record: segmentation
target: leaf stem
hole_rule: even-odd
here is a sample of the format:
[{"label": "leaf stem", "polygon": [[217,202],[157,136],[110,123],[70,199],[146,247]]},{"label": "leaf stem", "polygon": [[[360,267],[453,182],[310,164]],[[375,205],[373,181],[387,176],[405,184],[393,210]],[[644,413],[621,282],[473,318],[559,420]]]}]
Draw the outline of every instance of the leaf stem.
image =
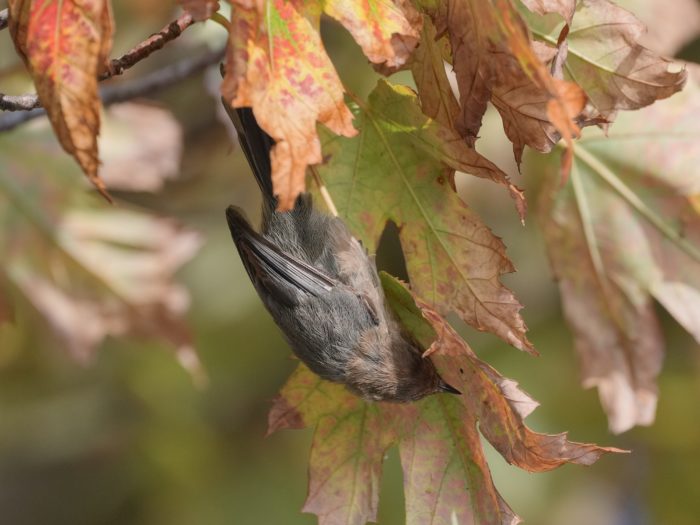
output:
[{"label": "leaf stem", "polygon": [[700,262],[700,249],[689,242],[671,225],[660,216],[651,208],[632,190],[620,180],[612,170],[588,151],[579,143],[576,150],[576,156],[582,160],[587,165],[637,211],[658,229],[662,233],[696,261]]}]

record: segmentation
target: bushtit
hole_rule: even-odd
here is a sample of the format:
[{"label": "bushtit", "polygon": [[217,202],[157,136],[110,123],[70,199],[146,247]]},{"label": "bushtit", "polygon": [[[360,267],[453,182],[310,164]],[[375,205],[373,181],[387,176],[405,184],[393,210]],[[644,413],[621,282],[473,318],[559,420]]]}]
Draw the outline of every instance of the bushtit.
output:
[{"label": "bushtit", "polygon": [[407,402],[438,392],[460,393],[441,379],[431,361],[422,357],[422,351],[397,321],[386,303],[375,266],[358,240],[354,238],[340,219],[319,212],[313,208],[311,195],[301,194],[290,212],[278,212],[271,182],[270,150],[275,143],[258,125],[250,108],[231,110],[224,104],[237,130],[239,141],[263,194],[262,233],[257,233],[238,209],[231,206],[225,212],[233,239],[249,276],[263,302],[298,357],[313,371],[324,379],[346,385],[350,390],[369,400]]}]

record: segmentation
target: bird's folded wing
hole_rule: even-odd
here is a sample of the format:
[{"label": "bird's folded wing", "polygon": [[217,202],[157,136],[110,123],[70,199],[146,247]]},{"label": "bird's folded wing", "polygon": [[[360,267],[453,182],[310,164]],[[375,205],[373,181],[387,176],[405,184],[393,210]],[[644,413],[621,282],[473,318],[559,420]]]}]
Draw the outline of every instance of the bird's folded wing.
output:
[{"label": "bird's folded wing", "polygon": [[249,275],[254,282],[264,287],[271,293],[275,294],[277,299],[286,303],[295,303],[298,299],[298,292],[318,296],[327,293],[340,283],[320,270],[296,257],[283,252],[275,245],[253,230],[240,212],[230,206],[227,210],[227,218],[232,235]]}]

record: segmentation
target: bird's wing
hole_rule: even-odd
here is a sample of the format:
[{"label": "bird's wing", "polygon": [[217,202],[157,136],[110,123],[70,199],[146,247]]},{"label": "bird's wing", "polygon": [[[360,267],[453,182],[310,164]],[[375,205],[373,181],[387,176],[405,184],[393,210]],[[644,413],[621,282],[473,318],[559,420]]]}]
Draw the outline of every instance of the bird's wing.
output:
[{"label": "bird's wing", "polygon": [[322,271],[296,257],[283,252],[277,246],[254,231],[240,211],[234,207],[229,207],[226,212],[227,219],[231,233],[251,280],[258,286],[264,287],[274,298],[287,304],[295,304],[299,301],[300,293],[317,296],[330,292],[333,288],[342,284]]}]

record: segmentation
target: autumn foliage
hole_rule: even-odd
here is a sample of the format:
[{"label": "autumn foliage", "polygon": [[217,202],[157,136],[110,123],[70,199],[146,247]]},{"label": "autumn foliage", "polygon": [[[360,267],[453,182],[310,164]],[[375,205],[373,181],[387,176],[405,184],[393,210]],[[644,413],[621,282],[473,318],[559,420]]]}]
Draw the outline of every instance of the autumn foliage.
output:
[{"label": "autumn foliage", "polygon": [[[500,278],[515,269],[504,244],[455,191],[456,171],[492,181],[510,196],[513,209],[502,210],[524,221],[533,202],[581,363],[584,387],[597,387],[613,433],[654,421],[664,344],[653,302],[658,301],[678,323],[700,342],[700,183],[697,175],[700,96],[685,67],[675,65],[639,43],[645,27],[630,13],[608,0],[231,0],[230,19],[223,18],[218,1],[181,0],[185,13],[173,29],[178,34],[196,21],[217,20],[228,32],[220,94],[227,105],[252,107],[258,122],[276,141],[271,158],[274,188],[281,210],[290,209],[301,191],[318,192],[321,181],[339,215],[372,254],[389,220],[397,224],[410,284],[382,275],[389,303],[444,376],[463,396],[437,395],[409,405],[370,404],[298,367],[275,400],[269,418],[271,432],[286,428],[314,427],[308,497],[303,510],[317,514],[321,524],[362,524],[376,519],[382,463],[388,447],[398,446],[403,471],[407,524],[450,523],[514,524],[520,520],[495,489],[481,445],[480,434],[510,463],[536,473],[568,463],[590,465],[603,454],[620,450],[569,441],[565,434],[547,435],[532,431],[523,422],[538,403],[478,357],[445,319],[449,313],[525,352],[537,355],[520,312],[522,305]],[[171,223],[99,204],[59,218],[49,209],[31,217],[77,286],[65,287],[43,276],[45,262],[7,265],[0,274],[43,312],[74,354],[84,358],[108,335],[147,334],[170,340],[184,366],[201,375],[185,321],[186,293],[170,280],[176,269],[197,251],[198,236]],[[103,195],[116,188],[101,178],[97,137],[100,131],[99,79],[115,74],[109,63],[114,26],[109,0],[10,0],[8,26],[16,48],[25,63],[59,142]],[[324,47],[319,28],[324,20],[348,31],[376,71],[385,76],[366,99],[346,90]],[[489,104],[495,106],[522,173],[538,181],[538,195],[525,195],[496,164],[477,151],[482,120]],[[116,242],[147,254],[166,271],[128,273],[129,255]],[[80,305],[81,319],[52,316],[51,311],[66,303]],[[31,198],[9,182],[2,189],[18,202],[43,196],[40,183]],[[114,215],[133,233],[124,238],[107,227]],[[35,249],[31,242],[11,246],[16,262]],[[411,71],[413,86],[400,85],[391,78],[397,71]],[[11,302],[0,293],[0,321],[11,318]],[[88,321],[93,328],[88,337],[75,338],[75,326]],[[526,147],[545,155],[523,156]]]}]

